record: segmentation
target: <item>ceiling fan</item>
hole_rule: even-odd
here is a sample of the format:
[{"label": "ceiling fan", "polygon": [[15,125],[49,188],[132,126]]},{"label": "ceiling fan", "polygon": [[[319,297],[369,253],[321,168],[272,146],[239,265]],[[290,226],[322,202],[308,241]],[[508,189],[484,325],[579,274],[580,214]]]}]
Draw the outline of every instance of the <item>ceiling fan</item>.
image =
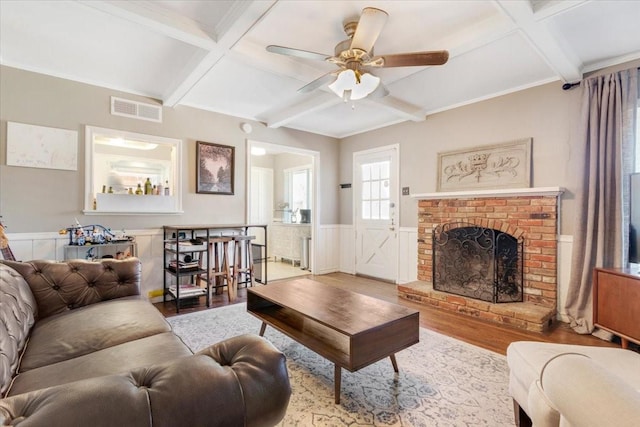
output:
[{"label": "ceiling fan", "polygon": [[388,15],[384,10],[368,7],[363,9],[359,22],[350,21],[344,24],[344,30],[349,38],[336,45],[334,56],[304,50],[274,45],[267,46],[266,50],[275,53],[309,59],[327,61],[336,65],[340,68],[322,76],[299,89],[300,93],[310,92],[328,83],[329,88],[346,101],[360,99],[370,95],[374,97],[380,97],[388,95],[388,90],[380,83],[380,79],[371,73],[370,69],[397,67],[443,65],[448,61],[449,53],[445,50],[379,55],[374,55],[373,47],[386,22]]}]

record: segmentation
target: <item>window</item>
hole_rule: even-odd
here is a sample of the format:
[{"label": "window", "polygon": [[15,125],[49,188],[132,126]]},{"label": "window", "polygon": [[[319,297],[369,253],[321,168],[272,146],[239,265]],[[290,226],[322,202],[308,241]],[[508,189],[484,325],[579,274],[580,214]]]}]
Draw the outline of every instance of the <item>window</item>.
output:
[{"label": "window", "polygon": [[310,164],[303,166],[284,170],[285,176],[285,192],[290,209],[294,215],[299,213],[299,209],[310,209],[311,203],[311,178],[312,172]]},{"label": "window", "polygon": [[389,219],[390,215],[390,160],[371,163],[361,165],[362,204],[361,215],[363,220],[372,219]]}]

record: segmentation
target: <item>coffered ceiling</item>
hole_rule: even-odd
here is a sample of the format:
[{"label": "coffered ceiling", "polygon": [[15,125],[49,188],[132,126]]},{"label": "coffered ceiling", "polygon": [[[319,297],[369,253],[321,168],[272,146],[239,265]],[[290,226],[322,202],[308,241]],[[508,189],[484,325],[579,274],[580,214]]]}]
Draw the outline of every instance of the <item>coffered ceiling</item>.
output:
[{"label": "coffered ceiling", "polygon": [[[626,0],[541,0],[303,1],[14,1],[0,0],[0,64],[156,98],[168,107],[185,105],[266,123],[270,127],[288,127],[339,138],[409,120],[420,121],[433,113],[553,81],[576,82],[588,71],[640,58],[640,1]],[[376,55],[433,50],[448,50],[451,56],[445,66],[381,68],[375,72],[389,91],[389,96],[345,102],[324,86],[309,93],[297,93],[298,88],[337,68],[328,62],[267,53],[266,45],[278,45],[333,55],[335,45],[346,38],[343,22],[357,21],[364,7],[381,8],[390,15],[375,45]]]}]

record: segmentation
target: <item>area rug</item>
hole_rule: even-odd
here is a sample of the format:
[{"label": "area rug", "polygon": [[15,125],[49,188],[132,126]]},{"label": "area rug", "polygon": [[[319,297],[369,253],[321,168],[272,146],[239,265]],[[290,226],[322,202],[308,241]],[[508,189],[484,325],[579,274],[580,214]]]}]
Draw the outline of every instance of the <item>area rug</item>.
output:
[{"label": "area rug", "polygon": [[[342,371],[341,404],[334,404],[333,364],[268,326],[264,336],[286,355],[292,394],[286,417],[280,426],[404,426],[411,427],[488,426],[492,427],[513,426],[512,403],[508,393],[508,371],[506,357],[425,329],[420,328],[420,342],[396,354],[399,371],[396,375],[388,358],[355,372]],[[228,306],[174,317],[168,319],[174,330],[194,352],[204,348],[213,343],[244,333],[258,333],[262,322],[246,312],[245,303]]]}]

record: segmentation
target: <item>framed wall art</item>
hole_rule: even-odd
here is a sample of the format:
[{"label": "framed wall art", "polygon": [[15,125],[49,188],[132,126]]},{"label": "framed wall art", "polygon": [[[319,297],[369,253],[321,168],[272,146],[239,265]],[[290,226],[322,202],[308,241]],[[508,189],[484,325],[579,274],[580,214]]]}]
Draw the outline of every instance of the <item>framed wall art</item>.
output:
[{"label": "framed wall art", "polygon": [[7,122],[7,165],[24,167],[54,169],[73,171],[77,170],[78,131],[11,122]]},{"label": "framed wall art", "polygon": [[448,191],[473,190],[512,188],[530,188],[531,168],[531,155],[532,137],[519,140],[498,144],[467,149],[438,153],[438,173],[437,192]]},{"label": "framed wall art", "polygon": [[235,147],[205,142],[197,141],[196,164],[196,193],[234,195],[234,165]]}]

